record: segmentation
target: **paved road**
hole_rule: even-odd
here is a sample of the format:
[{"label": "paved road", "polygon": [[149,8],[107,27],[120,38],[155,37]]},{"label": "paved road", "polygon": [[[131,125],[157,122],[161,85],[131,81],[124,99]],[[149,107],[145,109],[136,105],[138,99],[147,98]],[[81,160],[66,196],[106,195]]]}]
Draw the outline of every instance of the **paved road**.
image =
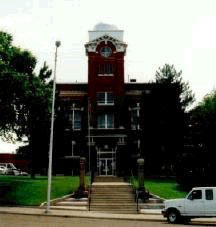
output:
[{"label": "paved road", "polygon": [[[116,220],[101,219],[83,218],[72,218],[41,216],[22,215],[10,214],[0,214],[0,227],[32,227],[30,226],[37,227],[69,227],[73,226],[84,227],[135,227],[175,227],[179,227],[183,225],[172,225],[162,222],[154,222],[138,221]],[[191,224],[187,226],[194,226],[192,227],[201,226],[214,226],[212,225],[197,225]]]}]

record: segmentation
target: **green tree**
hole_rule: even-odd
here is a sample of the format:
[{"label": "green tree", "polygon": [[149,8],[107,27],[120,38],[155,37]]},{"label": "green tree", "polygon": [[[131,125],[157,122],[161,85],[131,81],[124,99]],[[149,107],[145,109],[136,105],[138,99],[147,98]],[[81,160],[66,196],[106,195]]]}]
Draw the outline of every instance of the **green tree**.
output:
[{"label": "green tree", "polygon": [[191,116],[190,121],[190,126],[193,133],[193,140],[197,148],[198,147],[200,152],[195,152],[193,155],[193,159],[197,161],[194,162],[194,169],[196,170],[198,178],[205,177],[205,182],[202,183],[209,183],[207,184],[213,183],[215,184],[214,176],[215,168],[215,163],[214,161],[216,145],[215,142],[216,120],[216,90],[214,90],[204,97],[202,101],[198,103],[196,107],[190,111]]},{"label": "green tree", "polygon": [[[51,84],[48,80],[52,73],[52,72],[45,63],[41,69],[39,75],[35,75],[34,71],[37,61],[30,51],[22,49],[13,45],[12,43],[13,39],[11,35],[0,30],[0,110],[0,135],[7,140],[11,140],[11,133],[15,133],[18,139],[20,140],[25,136],[28,138],[29,146],[32,153],[32,158],[33,162],[32,169],[32,175],[34,175],[36,165],[34,164],[40,155],[40,151],[45,147],[43,142],[39,150],[40,141],[43,140],[43,133],[50,130],[49,125],[51,105],[52,89]],[[48,156],[48,150],[45,150],[44,155]]]},{"label": "green tree", "polygon": [[[148,129],[148,134],[152,136],[153,139],[146,139],[147,143],[151,143],[147,146],[150,150],[154,148],[157,153],[159,162],[158,167],[164,169],[167,175],[173,174],[173,170],[176,170],[177,162],[179,154],[181,154],[183,150],[184,138],[184,116],[186,112],[186,108],[194,101],[194,95],[191,90],[188,82],[183,82],[182,71],[178,72],[173,65],[166,64],[161,68],[156,71],[154,84],[152,91],[152,95],[150,96],[143,97],[144,102],[143,106],[146,107],[145,102],[150,102],[150,107],[146,110],[144,110],[144,128]],[[145,121],[145,116],[149,116],[148,120]],[[148,135],[145,135],[144,139],[148,137]],[[151,153],[149,151],[149,156]],[[148,159],[155,158],[152,157]],[[170,169],[172,171],[169,173]]]},{"label": "green tree", "polygon": [[162,68],[159,68],[157,72],[156,70],[155,80],[157,85],[162,88],[170,90],[175,90],[176,107],[180,110],[185,111],[187,107],[195,101],[195,97],[191,89],[190,88],[189,82],[184,82],[183,79],[182,75],[182,71],[177,72],[174,66],[174,65],[165,64]]}]

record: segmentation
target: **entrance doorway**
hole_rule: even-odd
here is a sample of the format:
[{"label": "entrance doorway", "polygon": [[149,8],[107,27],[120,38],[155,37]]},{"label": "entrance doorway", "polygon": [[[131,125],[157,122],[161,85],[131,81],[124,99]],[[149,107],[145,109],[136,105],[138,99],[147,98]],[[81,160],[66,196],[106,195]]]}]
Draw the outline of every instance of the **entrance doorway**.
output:
[{"label": "entrance doorway", "polygon": [[114,151],[102,151],[98,150],[97,155],[97,159],[98,175],[105,176],[115,176],[115,169],[116,152]]},{"label": "entrance doorway", "polygon": [[101,158],[100,161],[100,175],[103,175],[108,176],[113,175],[113,166],[112,159],[110,158]]}]

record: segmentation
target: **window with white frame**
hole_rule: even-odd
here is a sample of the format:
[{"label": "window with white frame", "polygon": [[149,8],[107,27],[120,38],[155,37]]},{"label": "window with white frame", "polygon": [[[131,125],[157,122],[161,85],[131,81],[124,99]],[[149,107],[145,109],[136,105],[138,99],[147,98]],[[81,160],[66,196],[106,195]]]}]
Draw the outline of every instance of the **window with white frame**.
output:
[{"label": "window with white frame", "polygon": [[136,129],[138,124],[138,120],[137,111],[135,108],[135,110],[131,110],[131,127],[134,129]]},{"label": "window with white frame", "polygon": [[81,112],[77,110],[73,110],[72,112],[68,113],[66,113],[66,117],[73,130],[80,130],[81,128]]},{"label": "window with white frame", "polygon": [[81,127],[81,115],[80,111],[74,111],[73,127],[73,129],[80,129]]},{"label": "window with white frame", "polygon": [[130,112],[131,120],[131,125],[132,129],[140,129],[139,121],[140,109],[139,103],[137,103],[137,107],[131,108],[129,108]]},{"label": "window with white frame", "polygon": [[98,75],[104,75],[102,76],[107,75],[113,75],[113,64],[109,64],[101,63],[103,64],[99,64],[98,69]]},{"label": "window with white frame", "polygon": [[97,95],[97,104],[100,105],[114,105],[114,97],[113,92],[98,92]]},{"label": "window with white frame", "polygon": [[112,114],[100,114],[102,115],[98,115],[98,116],[97,120],[98,118],[97,125],[98,123],[98,128],[105,129],[109,129],[114,128],[114,115]]}]

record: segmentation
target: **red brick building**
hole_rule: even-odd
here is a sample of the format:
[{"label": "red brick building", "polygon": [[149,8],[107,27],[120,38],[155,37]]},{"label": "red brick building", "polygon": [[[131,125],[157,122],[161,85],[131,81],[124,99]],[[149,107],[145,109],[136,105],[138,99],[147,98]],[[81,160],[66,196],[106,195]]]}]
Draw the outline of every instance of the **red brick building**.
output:
[{"label": "red brick building", "polygon": [[25,171],[29,172],[30,170],[30,166],[31,160],[17,160],[16,155],[17,154],[4,153],[0,153],[0,163],[13,163],[17,168],[23,170],[21,171]]},{"label": "red brick building", "polygon": [[[95,25],[95,30],[89,32],[89,42],[85,44],[86,55],[88,58],[88,83],[79,83],[57,84],[56,113],[55,150],[59,160],[63,160],[65,164],[64,169],[70,173],[77,174],[79,167],[79,157],[82,156],[86,157],[86,171],[91,170],[94,175],[130,175],[132,170],[135,173],[136,169],[137,158],[145,156],[143,141],[143,129],[140,122],[142,109],[141,105],[143,96],[150,96],[153,84],[130,82],[126,83],[124,76],[124,58],[126,54],[127,45],[123,40],[123,31],[116,28],[116,27],[103,24]],[[62,171],[59,162],[55,162],[55,167],[56,171]]]}]

